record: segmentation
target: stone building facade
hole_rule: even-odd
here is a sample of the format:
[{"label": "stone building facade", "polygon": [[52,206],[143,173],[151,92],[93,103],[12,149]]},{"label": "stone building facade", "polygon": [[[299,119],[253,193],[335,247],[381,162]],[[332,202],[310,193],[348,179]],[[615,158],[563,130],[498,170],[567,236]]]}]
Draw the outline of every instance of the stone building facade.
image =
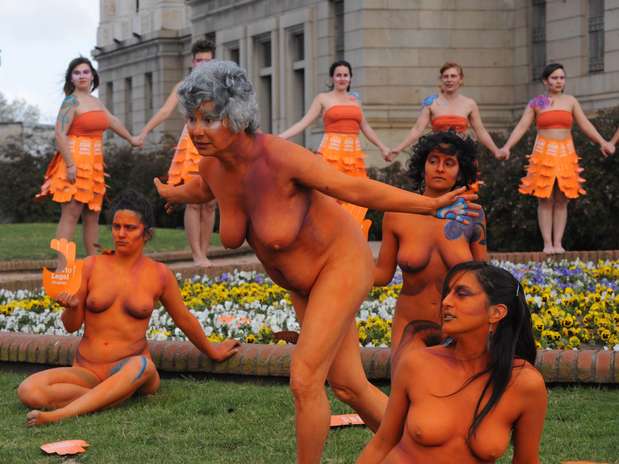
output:
[{"label": "stone building facade", "polygon": [[[367,119],[389,146],[399,142],[414,122],[424,97],[436,92],[439,68],[445,61],[456,61],[465,67],[465,85],[461,93],[476,99],[488,129],[505,129],[516,121],[529,98],[543,90],[537,77],[546,62],[559,61],[565,65],[568,76],[568,92],[577,96],[587,113],[619,104],[619,0],[207,0],[101,0],[101,19],[95,56],[100,66],[102,98],[136,133],[162,104],[172,87],[188,70],[190,63],[189,48],[192,41],[209,35],[217,44],[217,57],[234,60],[247,69],[257,89],[263,130],[278,133],[300,118],[316,94],[327,89],[329,63],[343,57],[353,65],[353,88],[360,94]],[[315,149],[322,133],[319,121],[295,141]],[[179,134],[182,123],[178,117],[167,122],[154,134],[153,141],[165,133]],[[371,164],[382,164],[373,146],[367,144]]]}]

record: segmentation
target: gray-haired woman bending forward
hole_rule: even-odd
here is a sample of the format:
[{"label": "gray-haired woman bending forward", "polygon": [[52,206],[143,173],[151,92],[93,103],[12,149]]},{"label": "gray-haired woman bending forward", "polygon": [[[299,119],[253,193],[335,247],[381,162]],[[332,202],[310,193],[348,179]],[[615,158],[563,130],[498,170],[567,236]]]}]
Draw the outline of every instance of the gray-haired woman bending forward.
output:
[{"label": "gray-haired woman bending forward", "polygon": [[195,68],[178,89],[179,99],[186,114],[188,131],[193,142],[203,158],[200,164],[200,175],[182,186],[172,187],[155,180],[160,195],[170,203],[199,203],[218,199],[221,213],[220,237],[224,246],[235,249],[247,239],[273,281],[289,290],[302,329],[291,363],[290,383],[296,410],[297,461],[301,463],[319,463],[329,425],[329,404],[324,388],[324,380],[328,380],[337,397],[351,405],[373,431],[377,429],[386,405],[386,396],[368,382],[362,367],[354,316],[372,286],[374,262],[358,225],[351,215],[338,206],[334,198],[374,209],[426,214],[445,214],[443,208],[449,206],[449,212],[465,221],[465,215],[474,216],[476,207],[461,201],[453,205],[458,195],[472,200],[475,195],[462,195],[464,188],[437,198],[425,197],[367,179],[342,174],[304,148],[278,137],[258,132],[255,92],[244,71],[232,62],[212,61]]}]

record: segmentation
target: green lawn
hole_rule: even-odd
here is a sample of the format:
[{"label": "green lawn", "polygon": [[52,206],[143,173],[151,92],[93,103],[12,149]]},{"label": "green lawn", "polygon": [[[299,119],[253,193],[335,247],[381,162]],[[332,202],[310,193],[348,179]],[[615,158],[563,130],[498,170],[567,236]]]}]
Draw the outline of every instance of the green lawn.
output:
[{"label": "green lawn", "polygon": [[[55,258],[55,252],[49,248],[49,242],[55,236],[56,224],[50,223],[27,223],[23,224],[0,224],[0,260]],[[146,247],[146,252],[184,250],[189,250],[184,230],[180,229],[156,229],[154,238]],[[103,247],[108,248],[112,246],[110,227],[105,225],[100,225],[100,242]],[[74,238],[78,245],[78,256],[85,256],[82,240],[81,225],[78,225]],[[218,234],[213,234],[212,243],[216,245],[220,244]]]},{"label": "green lawn", "polygon": [[[24,426],[26,408],[18,402],[15,389],[26,374],[14,371],[5,364],[0,373],[0,407],[3,412],[0,418],[0,463],[58,463],[63,461],[56,457],[45,457],[38,448],[43,443],[67,439],[84,439],[91,444],[90,450],[72,462],[97,463],[253,463],[294,463],[294,408],[286,382],[252,378],[244,380],[215,377],[199,380],[190,377],[164,379],[160,391],[154,397],[133,399],[118,408],[44,427],[29,429]],[[582,387],[551,388],[549,411],[542,444],[542,462],[555,464],[567,459],[590,459],[596,461],[617,462],[616,441],[617,418],[619,414],[619,390]],[[325,451],[324,463],[352,463],[370,437],[370,432],[363,428],[350,428],[331,432]],[[334,412],[349,412],[342,403],[332,399]],[[500,463],[510,462],[505,457]]]}]

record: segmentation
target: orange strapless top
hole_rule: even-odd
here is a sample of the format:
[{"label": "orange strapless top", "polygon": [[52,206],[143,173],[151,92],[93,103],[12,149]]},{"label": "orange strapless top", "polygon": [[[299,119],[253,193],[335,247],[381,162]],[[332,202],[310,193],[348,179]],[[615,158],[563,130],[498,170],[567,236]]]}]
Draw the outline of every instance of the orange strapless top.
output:
[{"label": "orange strapless top", "polygon": [[360,131],[360,126],[362,119],[362,112],[360,107],[355,105],[334,105],[324,112],[323,118],[324,128],[325,132],[329,132],[349,134],[358,134]]},{"label": "orange strapless top", "polygon": [[573,122],[573,116],[571,112],[566,110],[548,110],[537,115],[536,124],[537,129],[571,129]]},{"label": "orange strapless top", "polygon": [[458,133],[466,132],[468,128],[468,119],[465,117],[453,115],[444,115],[442,116],[438,116],[431,121],[432,129],[435,132],[443,132],[453,128]]},{"label": "orange strapless top", "polygon": [[68,135],[78,136],[101,137],[103,133],[109,126],[109,121],[106,112],[102,110],[93,110],[75,116],[69,129]]}]

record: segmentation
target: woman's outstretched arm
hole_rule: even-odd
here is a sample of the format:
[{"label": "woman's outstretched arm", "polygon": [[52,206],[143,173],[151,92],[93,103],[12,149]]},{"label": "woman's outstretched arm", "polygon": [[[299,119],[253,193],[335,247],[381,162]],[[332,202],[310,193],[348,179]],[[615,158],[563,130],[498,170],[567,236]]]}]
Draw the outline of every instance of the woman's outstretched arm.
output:
[{"label": "woman's outstretched arm", "polygon": [[423,133],[430,121],[430,106],[424,106],[415,124],[411,129],[404,140],[402,142],[392,149],[388,161],[393,161],[398,155],[404,149],[415,143]]},{"label": "woman's outstretched arm", "polygon": [[307,112],[302,119],[283,132],[279,134],[279,137],[286,139],[293,137],[306,129],[310,125],[314,122],[315,119],[319,117],[322,110],[322,105],[320,95],[315,97]]},{"label": "woman's outstretched arm", "polygon": [[457,197],[461,197],[466,200],[473,200],[477,198],[476,194],[465,193],[465,187],[453,191],[437,198],[428,197],[393,187],[389,185],[366,178],[349,176],[338,171],[322,160],[301,147],[281,141],[281,146],[272,148],[288,155],[278,157],[280,165],[279,169],[287,170],[293,180],[307,187],[312,188],[332,197],[351,203],[373,209],[388,211],[434,215],[441,217],[441,209],[448,206],[454,208],[447,217],[467,222],[466,216],[475,217],[480,206],[464,202],[456,204]]},{"label": "woman's outstretched arm", "polygon": [[520,120],[510,135],[507,141],[501,149],[503,159],[508,159],[510,155],[510,151],[512,147],[518,143],[518,142],[527,131],[535,118],[535,112],[533,108],[528,104]]},{"label": "woman's outstretched arm", "polygon": [[601,136],[597,130],[585,115],[578,101],[574,98],[574,103],[573,112],[575,120],[581,129],[589,139],[600,146],[600,149],[603,155],[606,156],[614,154],[615,146],[613,143],[608,142]]},{"label": "woman's outstretched arm", "polygon": [[194,346],[204,353],[210,358],[216,361],[223,361],[238,352],[239,342],[235,340],[227,340],[221,343],[214,344],[208,340],[199,322],[196,318],[187,308],[184,303],[176,280],[170,269],[159,262],[160,271],[163,276],[164,285],[160,300],[174,321],[178,328],[182,330]]},{"label": "woman's outstretched arm", "polygon": [[493,155],[497,159],[505,159],[505,155],[499,149],[483,124],[478,106],[474,101],[473,106],[470,116],[471,125],[478,139]]}]

